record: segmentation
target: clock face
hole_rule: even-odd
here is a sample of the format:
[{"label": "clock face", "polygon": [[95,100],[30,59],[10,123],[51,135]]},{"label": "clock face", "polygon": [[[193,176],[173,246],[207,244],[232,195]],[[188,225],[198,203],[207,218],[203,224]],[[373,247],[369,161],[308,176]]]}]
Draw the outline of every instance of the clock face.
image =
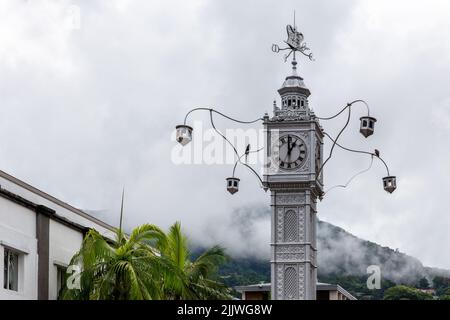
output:
[{"label": "clock face", "polygon": [[315,167],[316,175],[319,171],[321,166],[321,147],[320,143],[318,143],[316,144],[315,157]]},{"label": "clock face", "polygon": [[279,140],[279,149],[277,162],[280,168],[288,170],[299,168],[303,164],[306,157],[307,148],[303,140],[298,137],[294,135],[284,135]]}]

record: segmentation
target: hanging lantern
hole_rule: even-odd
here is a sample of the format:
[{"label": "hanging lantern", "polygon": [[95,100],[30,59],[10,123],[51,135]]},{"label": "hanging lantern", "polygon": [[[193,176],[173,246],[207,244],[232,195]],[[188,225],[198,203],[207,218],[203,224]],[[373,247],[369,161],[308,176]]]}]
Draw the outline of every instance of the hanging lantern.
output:
[{"label": "hanging lantern", "polygon": [[238,192],[239,188],[239,183],[240,179],[235,177],[230,177],[226,179],[227,183],[227,190],[232,194]]},{"label": "hanging lantern", "polygon": [[188,144],[191,140],[192,142],[192,134],[193,128],[189,126],[185,125],[180,125],[176,126],[176,139],[180,144],[184,146]]},{"label": "hanging lantern", "polygon": [[394,176],[388,176],[383,178],[383,184],[384,190],[390,193],[392,193],[396,188],[396,177]]},{"label": "hanging lantern", "polygon": [[360,118],[360,131],[363,136],[367,138],[368,137],[374,133],[374,129],[375,123],[377,120],[374,118],[369,116],[365,116]]}]

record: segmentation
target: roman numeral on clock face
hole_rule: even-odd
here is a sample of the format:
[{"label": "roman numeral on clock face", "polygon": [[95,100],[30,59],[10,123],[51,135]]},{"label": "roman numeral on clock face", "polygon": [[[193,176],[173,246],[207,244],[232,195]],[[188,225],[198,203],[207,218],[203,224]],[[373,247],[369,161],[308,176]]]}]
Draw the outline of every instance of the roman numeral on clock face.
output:
[{"label": "roman numeral on clock face", "polygon": [[278,159],[278,164],[280,168],[287,169],[293,169],[297,168],[302,165],[307,155],[307,149],[305,144],[302,139],[294,135],[287,134],[279,138],[277,148],[278,152],[274,151],[272,155]]}]

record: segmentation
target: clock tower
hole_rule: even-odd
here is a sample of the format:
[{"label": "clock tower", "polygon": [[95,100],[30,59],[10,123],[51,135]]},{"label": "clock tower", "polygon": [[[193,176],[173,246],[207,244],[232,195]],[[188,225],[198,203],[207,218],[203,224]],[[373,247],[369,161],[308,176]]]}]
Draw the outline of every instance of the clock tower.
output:
[{"label": "clock tower", "polygon": [[282,86],[278,91],[281,97],[281,104],[279,108],[274,101],[273,117],[266,114],[264,118],[264,125],[266,138],[267,162],[264,175],[264,185],[271,193],[271,298],[277,300],[316,300],[317,264],[317,252],[316,229],[317,199],[323,194],[323,179],[321,169],[322,164],[323,136],[322,129],[309,105],[308,99],[310,95],[310,91],[305,85],[302,77],[297,74],[297,64],[294,53],[292,64],[292,73],[285,80]]}]

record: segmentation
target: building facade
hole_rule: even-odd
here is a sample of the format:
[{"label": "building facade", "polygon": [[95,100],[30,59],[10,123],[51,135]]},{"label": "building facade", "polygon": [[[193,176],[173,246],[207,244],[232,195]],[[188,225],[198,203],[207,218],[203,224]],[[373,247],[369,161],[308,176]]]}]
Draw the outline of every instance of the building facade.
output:
[{"label": "building facade", "polygon": [[[356,300],[356,298],[340,286],[335,284],[330,284],[317,282],[316,287],[316,300]],[[252,285],[235,287],[235,290],[241,293],[241,300],[270,300],[271,285],[267,283]]]},{"label": "building facade", "polygon": [[62,280],[72,256],[79,250],[84,236],[89,229],[94,228],[106,237],[113,237],[113,227],[62,201],[4,172],[0,170],[0,268],[4,271],[0,273],[0,300],[20,299],[35,300],[57,299]]}]

